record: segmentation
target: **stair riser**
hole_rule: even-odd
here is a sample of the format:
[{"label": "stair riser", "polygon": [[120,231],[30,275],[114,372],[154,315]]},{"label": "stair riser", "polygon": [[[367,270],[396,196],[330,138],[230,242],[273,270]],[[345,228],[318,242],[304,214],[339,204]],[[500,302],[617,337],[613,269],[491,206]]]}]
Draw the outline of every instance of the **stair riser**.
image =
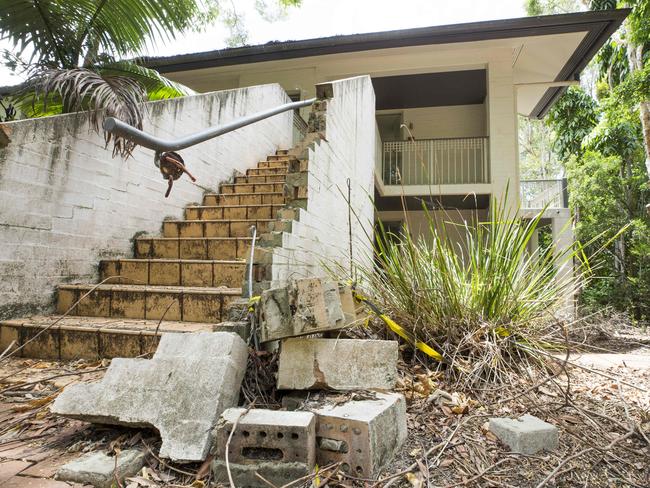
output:
[{"label": "stair riser", "polygon": [[275,154],[279,156],[288,155],[288,153],[289,151],[285,149],[286,150],[276,150],[276,152]]},{"label": "stair riser", "polygon": [[204,196],[203,203],[204,206],[216,206],[245,205],[264,205],[285,204],[285,196],[281,193],[268,193],[266,194],[226,194],[218,195],[210,194]]},{"label": "stair riser", "polygon": [[[227,304],[236,297],[228,295],[142,291],[96,290],[91,293],[70,311],[71,315],[119,318],[147,319],[156,320],[160,319],[181,321],[214,323],[222,321],[222,313],[226,311]],[[86,292],[85,290],[60,288],[58,293],[57,308],[57,313],[61,314],[66,313],[73,304]]]},{"label": "stair riser", "polygon": [[[2,324],[0,328],[0,348],[5,349],[14,339],[17,345],[25,345],[18,353],[20,357],[54,360],[75,360],[79,359],[96,360],[104,358],[125,357],[135,357],[155,352],[160,336],[154,332],[146,331],[77,328],[60,328],[56,326],[45,330],[41,327],[17,326],[10,326]],[[7,346],[3,346],[8,339]]]},{"label": "stair riser", "polygon": [[286,176],[288,169],[287,167],[282,167],[280,168],[251,168],[246,171],[246,176]]},{"label": "stair riser", "polygon": [[249,184],[272,183],[283,183],[286,179],[286,174],[281,174],[279,175],[274,175],[246,176],[239,176],[235,177],[235,184]]},{"label": "stair riser", "polygon": [[270,219],[275,219],[278,211],[283,206],[279,205],[274,206],[268,205],[261,206],[246,206],[236,207],[232,206],[220,207],[188,207],[185,211],[185,220],[221,220],[238,219],[247,220]]},{"label": "stair riser", "polygon": [[101,261],[100,266],[100,276],[102,280],[112,276],[120,276],[120,278],[110,280],[109,284],[139,284],[169,286],[215,287],[225,286],[231,288],[241,287],[244,280],[246,263],[229,263],[195,262],[191,263],[175,262]]},{"label": "stair riser", "polygon": [[[242,193],[282,193],[284,190],[284,183],[259,182],[253,183],[246,183],[245,181],[237,184],[229,184],[221,185],[221,194]],[[261,176],[258,178],[275,178],[272,176]]]},{"label": "stair riser", "polygon": [[[163,237],[175,238],[178,237],[186,238],[193,237],[197,238],[201,237],[210,238],[246,238],[250,237],[250,227],[254,224],[257,228],[257,233],[260,234],[268,232],[270,221],[235,221],[231,222],[225,221],[213,222],[207,221],[168,221],[163,224]],[[228,256],[214,259],[233,259]]]},{"label": "stair riser", "polygon": [[282,168],[287,169],[289,162],[289,158],[282,156],[269,156],[269,158],[281,158],[277,160],[260,161],[257,166],[257,167],[261,169],[266,168]]},{"label": "stair riser", "polygon": [[248,259],[250,252],[251,239],[246,239],[174,238],[161,238],[140,239],[136,242],[135,251],[135,258],[142,259],[183,259],[206,260],[223,260]]}]

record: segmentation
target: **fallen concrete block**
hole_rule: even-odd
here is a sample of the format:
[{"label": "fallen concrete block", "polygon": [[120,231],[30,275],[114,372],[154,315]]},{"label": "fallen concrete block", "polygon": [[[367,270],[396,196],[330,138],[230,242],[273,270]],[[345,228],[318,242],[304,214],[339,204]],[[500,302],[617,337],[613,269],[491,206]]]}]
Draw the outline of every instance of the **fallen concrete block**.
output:
[{"label": "fallen concrete block", "polygon": [[103,452],[93,452],[66,464],[59,469],[56,474],[56,479],[64,481],[86,484],[90,484],[97,488],[110,488],[123,482],[125,478],[136,475],[144,465],[145,455],[141,450],[124,450],[114,456],[110,456]]},{"label": "fallen concrete block", "polygon": [[248,341],[250,334],[250,323],[247,321],[225,321],[214,325],[213,328],[213,332],[231,332],[236,334],[240,336],[244,341]]},{"label": "fallen concrete block", "polygon": [[311,473],[314,467],[316,458],[315,451],[316,438],[315,433],[315,415],[309,412],[292,412],[255,409],[249,411],[239,408],[232,408],[224,411],[216,429],[216,455],[212,465],[215,481],[228,483],[228,475],[225,461],[226,447],[228,438],[236,421],[237,425],[228,447],[229,467],[236,486],[269,486],[255,474],[256,472],[275,485],[282,486]]},{"label": "fallen concrete block", "polygon": [[395,387],[397,376],[398,346],[397,341],[340,339],[298,338],[284,340],[281,344],[277,385],[278,389],[294,390],[327,389],[347,390],[356,389],[378,389],[389,390]]},{"label": "fallen concrete block", "polygon": [[407,436],[406,413],[406,404],[403,395],[395,393],[375,393],[361,399],[353,399],[341,404],[339,395],[330,395],[322,399],[307,399],[302,407],[316,413],[316,436],[317,440],[316,461],[320,467],[333,463],[341,463],[341,469],[355,476],[363,478],[376,478],[392,459],[394,455],[404,442]]},{"label": "fallen concrete block", "polygon": [[550,451],[554,449],[558,446],[558,428],[534,416],[526,414],[517,419],[503,418],[490,418],[489,423],[489,429],[501,442],[509,447],[512,452],[531,455],[543,450]]},{"label": "fallen concrete block", "polygon": [[159,456],[181,462],[201,461],[207,456],[212,439],[211,432],[223,410],[236,405],[247,362],[247,346],[237,334],[224,332],[203,333],[163,334],[152,360],[114,358],[102,381],[94,383],[70,385],[58,396],[51,409],[53,413],[90,422],[140,427],[153,427],[159,431],[162,441]]},{"label": "fallen concrete block", "polygon": [[340,329],[346,325],[337,284],[333,282],[323,282],[318,278],[292,280],[289,285],[285,287],[270,289],[262,292],[259,305],[260,339],[262,343],[286,338]]}]

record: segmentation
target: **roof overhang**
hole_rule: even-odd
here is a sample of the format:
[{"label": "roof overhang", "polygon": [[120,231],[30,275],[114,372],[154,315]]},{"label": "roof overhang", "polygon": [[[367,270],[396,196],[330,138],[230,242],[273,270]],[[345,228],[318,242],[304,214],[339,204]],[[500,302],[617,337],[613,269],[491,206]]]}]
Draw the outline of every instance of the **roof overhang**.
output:
[{"label": "roof overhang", "polygon": [[[527,43],[521,45],[513,62],[515,69],[521,63],[521,73],[515,72],[515,83],[519,84],[518,93],[524,113],[532,117],[543,117],[566,87],[560,86],[545,86],[538,82],[569,82],[578,79],[579,74],[599,49],[620,25],[629,13],[629,9],[593,11],[557,15],[519,18],[350,35],[284,42],[271,42],[266,44],[165,57],[145,58],[141,61],[163,73],[171,73],[269,62],[321,56],[420,46],[463,43],[474,43],[482,41],[530,39]],[[546,67],[546,72],[539,73],[539,67]],[[540,80],[538,74],[546,77]]]}]

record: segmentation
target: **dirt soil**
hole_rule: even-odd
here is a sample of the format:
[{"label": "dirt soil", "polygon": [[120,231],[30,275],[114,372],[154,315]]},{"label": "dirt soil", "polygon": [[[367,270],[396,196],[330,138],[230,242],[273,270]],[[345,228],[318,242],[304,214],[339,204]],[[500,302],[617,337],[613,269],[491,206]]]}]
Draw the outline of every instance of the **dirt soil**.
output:
[{"label": "dirt soil", "polygon": [[[530,378],[515,378],[511,386],[461,393],[445,383],[443,375],[414,362],[400,364],[400,388],[408,400],[408,441],[379,480],[361,480],[342,472],[338,466],[320,468],[318,482],[309,479],[292,486],[323,486],[502,487],[650,487],[650,347],[650,335],[641,333],[632,339],[610,341],[591,338],[582,342],[584,352],[570,356],[570,364],[563,365],[564,356],[549,359],[551,374],[543,376],[531,371]],[[148,452],[147,465],[139,475],[127,481],[127,488],[170,486],[202,487],[217,486],[210,481],[209,463],[177,466],[156,458],[159,441],[155,432],[91,425],[54,416],[49,412],[49,404],[66,385],[79,381],[97,381],[103,374],[109,363],[71,362],[67,363],[11,358],[0,363],[0,487],[64,488],[73,485],[53,480],[58,467],[84,453],[101,449],[111,451],[137,446]],[[534,415],[557,426],[560,432],[560,444],[556,451],[529,456],[511,453],[485,427],[491,416],[516,417],[525,413]],[[244,398],[249,399],[255,392],[244,391]]]}]

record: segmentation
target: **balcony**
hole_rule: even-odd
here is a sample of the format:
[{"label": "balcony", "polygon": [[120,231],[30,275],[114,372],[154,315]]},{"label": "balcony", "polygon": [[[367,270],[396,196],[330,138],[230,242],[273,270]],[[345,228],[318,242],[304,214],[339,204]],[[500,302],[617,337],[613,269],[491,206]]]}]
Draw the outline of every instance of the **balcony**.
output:
[{"label": "balcony", "polygon": [[465,185],[470,184],[485,184],[490,182],[489,143],[489,137],[469,137],[465,138],[429,139],[405,141],[382,142],[381,173],[382,183],[387,186]]},{"label": "balcony", "polygon": [[520,191],[521,207],[525,209],[540,209],[545,207],[552,208],[568,208],[568,196],[566,179],[536,179],[532,180],[520,180]]}]

